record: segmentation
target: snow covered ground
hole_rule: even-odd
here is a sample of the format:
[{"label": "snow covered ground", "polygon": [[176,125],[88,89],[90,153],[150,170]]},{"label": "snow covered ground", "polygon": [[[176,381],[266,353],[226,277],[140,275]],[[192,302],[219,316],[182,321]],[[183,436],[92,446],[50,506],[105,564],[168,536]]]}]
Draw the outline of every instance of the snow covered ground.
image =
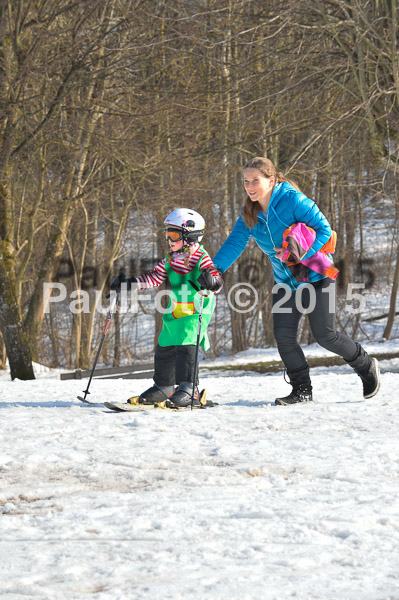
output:
[{"label": "snow covered ground", "polygon": [[[108,413],[104,408],[84,406],[76,398],[88,381],[60,381],[56,373],[41,373],[35,382],[0,380],[0,598],[79,599],[211,600],[282,599],[398,600],[399,596],[399,359],[392,359],[383,368],[381,392],[372,400],[363,401],[360,380],[347,366],[312,369],[316,401],[306,406],[274,407],[273,398],[289,391],[281,375],[203,376],[201,382],[220,406],[201,412]],[[150,381],[114,380],[92,380],[91,400],[124,399],[143,390]]]}]

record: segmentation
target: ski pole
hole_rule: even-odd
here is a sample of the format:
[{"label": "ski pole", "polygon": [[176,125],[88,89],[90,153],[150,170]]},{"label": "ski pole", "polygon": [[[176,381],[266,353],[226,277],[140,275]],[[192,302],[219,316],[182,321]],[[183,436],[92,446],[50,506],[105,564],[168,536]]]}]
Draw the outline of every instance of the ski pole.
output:
[{"label": "ski pole", "polygon": [[86,402],[86,395],[90,394],[89,389],[93,376],[99,356],[103,345],[106,334],[114,312],[116,307],[118,298],[118,294],[115,295],[111,303],[108,315],[103,332],[97,352],[88,383],[86,390],[83,391],[85,397],[78,396],[79,400]]},{"label": "ski pole", "polygon": [[[191,397],[191,410],[193,410],[193,407],[195,395],[195,391],[198,373],[198,365],[199,349],[201,329],[202,318],[204,299],[208,294],[205,293],[200,293],[201,291],[199,287],[190,280],[189,282],[195,290],[199,293],[201,297],[200,304],[199,316],[196,346],[194,365],[193,389]],[[203,292],[206,290],[201,290]]]}]

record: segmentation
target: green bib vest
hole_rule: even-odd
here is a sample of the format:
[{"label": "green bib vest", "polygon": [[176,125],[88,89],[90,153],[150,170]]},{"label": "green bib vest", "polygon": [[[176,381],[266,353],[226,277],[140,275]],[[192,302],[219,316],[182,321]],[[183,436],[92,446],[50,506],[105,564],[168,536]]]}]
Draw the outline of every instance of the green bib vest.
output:
[{"label": "green bib vest", "polygon": [[[171,288],[168,306],[163,316],[163,325],[158,342],[160,346],[183,345],[195,345],[197,340],[201,296],[194,289],[189,282],[189,279],[198,286],[197,279],[201,272],[199,265],[202,258],[206,253],[201,245],[200,248],[203,253],[193,270],[186,274],[176,273],[168,262],[164,263],[171,284]],[[213,313],[215,302],[214,292],[210,292],[209,296],[204,298],[201,326],[200,344],[206,351],[209,347],[209,341],[206,330]]]}]

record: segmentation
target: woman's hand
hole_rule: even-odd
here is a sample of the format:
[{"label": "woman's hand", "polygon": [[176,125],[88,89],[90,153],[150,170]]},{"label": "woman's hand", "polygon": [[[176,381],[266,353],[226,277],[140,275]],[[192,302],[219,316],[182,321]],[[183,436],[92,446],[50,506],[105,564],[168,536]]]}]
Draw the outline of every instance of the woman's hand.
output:
[{"label": "woman's hand", "polygon": [[273,249],[274,249],[276,253],[275,257],[281,260],[282,260],[282,256],[284,255],[285,251],[285,249],[283,248],[278,248],[274,247]]}]

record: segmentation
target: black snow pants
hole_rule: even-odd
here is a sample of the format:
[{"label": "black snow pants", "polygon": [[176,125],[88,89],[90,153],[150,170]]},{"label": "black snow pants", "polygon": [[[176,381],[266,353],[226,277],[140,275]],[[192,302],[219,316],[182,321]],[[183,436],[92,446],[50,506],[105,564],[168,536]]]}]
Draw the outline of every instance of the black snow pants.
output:
[{"label": "black snow pants", "polygon": [[336,331],[336,314],[335,310],[336,288],[336,282],[326,278],[314,284],[309,284],[294,291],[289,290],[287,286],[283,287],[275,286],[273,293],[273,318],[274,334],[280,356],[287,370],[287,374],[297,373],[308,369],[307,361],[303,352],[297,341],[298,325],[305,310],[310,309],[307,314],[312,333],[317,343],[332,352],[340,356],[347,361],[353,360],[359,350],[356,343],[346,335]]},{"label": "black snow pants", "polygon": [[154,382],[160,386],[169,386],[178,385],[184,382],[193,382],[194,372],[196,345],[164,346],[157,345],[155,350],[154,365],[155,370],[154,375]]}]

